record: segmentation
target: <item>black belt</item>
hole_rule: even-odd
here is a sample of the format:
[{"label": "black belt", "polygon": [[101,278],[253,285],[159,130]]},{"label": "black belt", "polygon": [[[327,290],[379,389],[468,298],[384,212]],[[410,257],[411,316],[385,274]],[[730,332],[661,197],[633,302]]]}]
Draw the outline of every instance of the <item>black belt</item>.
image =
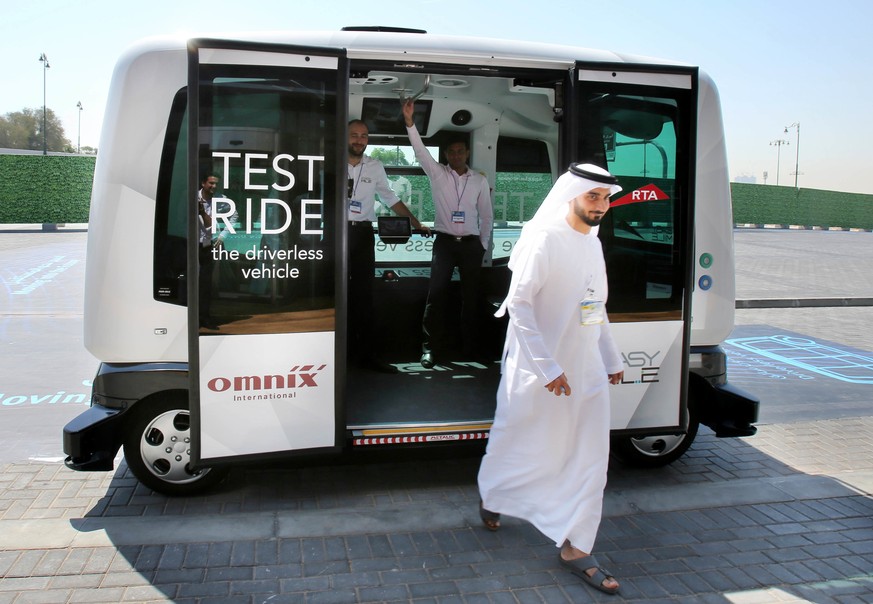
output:
[{"label": "black belt", "polygon": [[349,226],[352,227],[367,227],[371,229],[372,229],[373,225],[373,223],[369,221],[348,221]]},{"label": "black belt", "polygon": [[458,236],[446,233],[441,232],[437,232],[437,238],[445,238],[453,240],[456,242],[468,241],[473,240],[477,240],[480,238],[479,235],[468,235]]}]

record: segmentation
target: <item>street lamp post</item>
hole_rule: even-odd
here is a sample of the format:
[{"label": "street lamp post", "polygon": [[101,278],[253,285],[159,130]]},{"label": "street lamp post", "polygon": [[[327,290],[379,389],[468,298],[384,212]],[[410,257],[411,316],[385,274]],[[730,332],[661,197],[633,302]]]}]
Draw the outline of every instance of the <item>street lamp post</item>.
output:
[{"label": "street lamp post", "polygon": [[43,63],[44,86],[43,87],[43,127],[43,155],[47,155],[47,134],[46,130],[47,124],[46,91],[46,70],[51,67],[45,53],[41,53],[39,60]]},{"label": "street lamp post", "polygon": [[798,190],[799,164],[799,149],[800,127],[800,121],[795,122],[784,128],[784,133],[788,133],[789,128],[796,128],[796,159],[794,175],[795,175],[795,189]]},{"label": "street lamp post", "polygon": [[782,139],[778,139],[770,142],[770,146],[777,146],[777,163],[776,184],[778,187],[779,183],[780,159],[782,145],[788,145],[789,141]]},{"label": "street lamp post", "polygon": [[77,101],[77,108],[79,109],[78,116],[78,123],[77,146],[77,153],[81,153],[80,149],[81,137],[81,114],[83,107],[81,101]]}]

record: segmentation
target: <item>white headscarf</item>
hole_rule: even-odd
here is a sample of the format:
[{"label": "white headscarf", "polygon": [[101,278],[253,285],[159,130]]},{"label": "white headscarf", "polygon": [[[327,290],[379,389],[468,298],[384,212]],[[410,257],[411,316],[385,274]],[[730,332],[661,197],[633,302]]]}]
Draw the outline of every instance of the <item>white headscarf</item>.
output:
[{"label": "white headscarf", "polygon": [[[571,164],[567,172],[559,177],[533,217],[524,226],[508,261],[509,270],[513,270],[527,253],[534,235],[555,221],[563,218],[567,215],[569,202],[588,191],[598,188],[609,188],[611,196],[623,189],[617,184],[617,179],[606,170],[593,164]],[[508,301],[514,294],[517,280],[513,279],[507,297],[494,315],[501,318],[505,313]],[[591,234],[596,236],[598,227],[592,227]]]}]

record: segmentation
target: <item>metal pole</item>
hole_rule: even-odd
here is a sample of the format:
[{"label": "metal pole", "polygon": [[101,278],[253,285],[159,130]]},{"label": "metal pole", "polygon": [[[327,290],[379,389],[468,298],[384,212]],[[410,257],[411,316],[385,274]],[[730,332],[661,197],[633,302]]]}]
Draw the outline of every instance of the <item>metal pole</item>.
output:
[{"label": "metal pole", "polygon": [[777,167],[776,186],[780,185],[779,184],[780,159],[781,157],[781,146],[785,144],[789,144],[788,140],[780,139],[776,139],[778,140],[771,141],[770,144],[772,147],[773,145],[777,146]]},{"label": "metal pole", "polygon": [[78,114],[78,124],[77,147],[77,153],[80,153],[81,133],[81,114],[83,107],[81,101],[77,101],[77,106],[79,110]]},{"label": "metal pole", "polygon": [[780,140],[777,144],[777,174],[776,185],[778,186],[779,184],[780,166],[781,146],[781,142]]},{"label": "metal pole", "polygon": [[799,174],[799,150],[800,128],[800,124],[801,123],[797,122],[796,131],[796,153],[795,176],[795,189],[799,190],[798,182]]},{"label": "metal pole", "polygon": [[47,126],[46,88],[46,71],[50,66],[46,54],[42,52],[39,59],[43,64],[43,73],[44,77],[43,96],[43,155],[47,155],[47,134],[46,130]]},{"label": "metal pole", "polygon": [[784,132],[787,133],[789,128],[796,128],[796,151],[795,176],[795,189],[799,190],[798,184],[799,170],[799,149],[800,127],[800,122],[795,122],[788,126],[786,126]]}]

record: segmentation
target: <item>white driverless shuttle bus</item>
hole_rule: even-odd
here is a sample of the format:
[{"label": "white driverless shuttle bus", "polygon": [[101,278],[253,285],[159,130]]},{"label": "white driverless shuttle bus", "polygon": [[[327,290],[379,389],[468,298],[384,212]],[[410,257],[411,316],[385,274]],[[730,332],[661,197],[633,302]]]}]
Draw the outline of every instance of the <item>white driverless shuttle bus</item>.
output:
[{"label": "white driverless shuttle bus", "polygon": [[[494,318],[509,284],[508,258],[522,226],[571,162],[597,163],[617,175],[622,187],[599,231],[608,268],[610,321],[625,362],[623,383],[611,386],[613,451],[631,463],[654,466],[671,462],[684,453],[702,423],[724,437],[752,435],[759,401],[728,385],[722,341],[733,329],[735,303],[731,199],[719,99],[712,81],[696,67],[568,46],[432,35],[420,30],[370,27],[331,32],[278,32],[209,39],[156,39],[139,44],[120,59],[112,80],[90,208],[85,295],[85,345],[100,361],[89,409],[64,427],[67,466],[79,470],[111,470],[120,447],[132,472],[151,489],[169,494],[192,494],[221,480],[231,462],[393,447],[435,447],[486,442],[493,417],[506,318]],[[450,341],[431,369],[419,365],[422,317],[429,280],[432,239],[387,214],[376,222],[376,260],[370,353],[393,366],[395,373],[370,371],[347,362],[348,288],[347,228],[347,123],[360,118],[369,126],[369,154],[383,161],[394,191],[424,224],[434,224],[429,181],[415,161],[401,116],[400,102],[415,97],[415,123],[434,158],[459,134],[470,144],[470,167],[486,176],[491,187],[494,212],[493,241],[484,258],[477,311],[480,352],[472,359]],[[214,228],[224,232],[208,263],[201,260],[196,198],[202,174],[217,174],[220,197],[213,201]],[[200,329],[200,297],[207,297],[218,329]],[[450,317],[461,306],[457,274],[451,288]]]}]

